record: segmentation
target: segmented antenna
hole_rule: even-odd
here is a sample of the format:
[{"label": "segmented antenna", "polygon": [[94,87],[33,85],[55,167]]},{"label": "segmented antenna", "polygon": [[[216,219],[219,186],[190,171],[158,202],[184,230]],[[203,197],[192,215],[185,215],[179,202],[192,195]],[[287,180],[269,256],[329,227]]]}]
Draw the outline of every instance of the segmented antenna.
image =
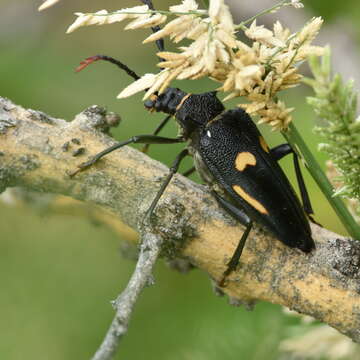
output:
[{"label": "segmented antenna", "polygon": [[[156,44],[160,52],[164,51],[164,41],[161,37],[161,39],[156,40]],[[153,5],[152,0],[140,0],[141,2],[149,7],[149,9],[154,11],[155,9]],[[160,30],[160,26],[157,25],[157,26],[151,28],[154,33]]]},{"label": "segmented antenna", "polygon": [[132,70],[126,65],[121,62],[120,61],[108,56],[104,55],[97,55],[86,58],[85,60],[80,62],[80,66],[77,67],[75,71],[78,72],[82,70],[89,65],[99,60],[102,60],[107,61],[116,65],[123,70],[130,76],[135,80],[138,80],[140,77]]},{"label": "segmented antenna", "polygon": [[[89,65],[99,60],[107,61],[116,65],[123,70],[136,81],[140,78],[133,70],[131,70],[128,66],[117,60],[111,57],[104,55],[96,55],[87,58],[80,62],[80,66],[77,67],[75,71],[78,72],[85,68]],[[165,40],[161,39],[156,40],[156,44],[159,50],[160,51],[164,51],[165,47],[164,46],[164,41]],[[155,11],[155,9],[153,5],[152,0],[140,0],[141,2],[149,7],[149,9]],[[150,28],[154,33],[160,30],[160,26],[155,26]],[[161,57],[160,60],[164,60]]]}]

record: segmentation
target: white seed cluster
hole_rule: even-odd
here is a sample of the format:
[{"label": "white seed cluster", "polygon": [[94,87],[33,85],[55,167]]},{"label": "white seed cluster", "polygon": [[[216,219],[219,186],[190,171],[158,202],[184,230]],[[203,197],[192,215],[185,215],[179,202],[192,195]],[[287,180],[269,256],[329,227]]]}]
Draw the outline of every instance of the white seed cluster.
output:
[{"label": "white seed cluster", "polygon": [[345,180],[344,178],[331,160],[326,161],[326,174],[331,183],[335,189],[335,193],[339,194],[344,193],[344,189],[347,193],[344,197],[347,208],[357,223],[360,224],[360,203],[359,199],[354,197],[349,197],[352,195],[350,190],[355,189],[347,184],[345,185],[343,180]]},{"label": "white seed cluster", "polygon": [[[312,55],[322,55],[323,48],[311,45],[323,22],[321,18],[312,18],[299,32],[293,33],[282,26],[280,22],[276,22],[271,30],[257,24],[256,18],[248,28],[243,24],[235,25],[228,7],[223,0],[210,0],[208,10],[200,10],[195,0],[183,0],[180,5],[170,7],[168,12],[150,10],[146,5],[129,8],[109,13],[105,10],[90,14],[76,13],[78,17],[68,30],[68,34],[81,26],[108,24],[128,19],[132,20],[125,29],[147,28],[167,22],[167,17],[164,13],[175,18],[167,23],[161,30],[149,36],[144,43],[167,37],[174,43],[178,43],[185,39],[190,40],[190,45],[178,47],[178,52],[161,52],[157,54],[162,60],[158,65],[162,70],[155,74],[146,74],[123,90],[117,98],[124,98],[147,89],[144,99],[156,92],[162,93],[174,79],[196,79],[208,77],[222,84],[218,90],[230,93],[224,100],[237,97],[245,97],[249,102],[240,104],[248,113],[260,116],[260,122],[268,123],[275,129],[286,129],[291,120],[291,108],[287,108],[284,102],[277,100],[277,92],[298,85],[302,77],[298,72],[298,65]],[[250,41],[250,45],[237,39],[236,33],[241,29]],[[303,7],[299,0],[292,0],[288,2],[281,1],[281,6],[291,5],[297,8]]]},{"label": "white seed cluster", "polygon": [[303,8],[304,6],[301,2],[301,0],[291,0],[291,5],[296,8]]},{"label": "white seed cluster", "polygon": [[43,4],[39,6],[38,10],[41,11],[46,9],[52,6],[58,2],[60,1],[58,0],[46,0],[42,3]]},{"label": "white seed cluster", "polygon": [[127,8],[111,13],[106,10],[101,10],[95,13],[75,13],[78,17],[74,23],[67,29],[67,33],[70,33],[83,26],[113,24],[111,23],[119,22],[130,19],[132,20],[125,28],[126,30],[130,29],[147,28],[158,25],[166,21],[167,17],[158,13],[153,14],[147,5],[143,5],[130,8]]}]

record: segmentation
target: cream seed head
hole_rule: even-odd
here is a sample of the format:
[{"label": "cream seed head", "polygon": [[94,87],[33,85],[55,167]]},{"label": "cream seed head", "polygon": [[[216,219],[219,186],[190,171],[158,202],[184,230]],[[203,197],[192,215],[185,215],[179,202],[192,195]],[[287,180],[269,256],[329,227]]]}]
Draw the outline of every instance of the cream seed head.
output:
[{"label": "cream seed head", "polygon": [[142,76],[142,77],[131,84],[120,93],[117,97],[118,98],[125,98],[151,87],[155,83],[157,75],[149,73]]},{"label": "cream seed head", "polygon": [[176,13],[177,12],[181,13],[182,12],[196,11],[198,9],[198,5],[195,0],[183,0],[182,3],[183,4],[171,6],[170,9],[169,7],[170,12]]},{"label": "cream seed head", "polygon": [[42,5],[39,6],[38,11],[42,11],[52,6],[58,2],[60,1],[58,0],[45,0]]},{"label": "cream seed head", "polygon": [[166,15],[157,14],[150,11],[147,5],[142,5],[123,9],[113,12],[108,12],[107,10],[103,10],[93,13],[74,13],[78,17],[72,25],[67,29],[67,33],[70,33],[83,26],[111,24],[116,22],[120,22],[127,19],[133,19],[133,21],[127,25],[126,29],[149,28],[164,23],[167,19]]},{"label": "cream seed head", "polygon": [[[158,65],[162,70],[156,74],[146,74],[123,90],[118,97],[123,98],[147,89],[145,99],[155,92],[161,93],[166,90],[173,80],[210,78],[222,84],[218,90],[229,92],[225,99],[243,97],[249,101],[245,104],[238,104],[252,114],[260,116],[260,122],[268,123],[275,129],[286,129],[291,120],[291,108],[287,108],[285,103],[277,100],[277,92],[297,86],[302,77],[299,73],[298,64],[312,55],[322,55],[323,47],[311,45],[324,21],[320,18],[313,18],[296,33],[292,33],[278,21],[269,29],[262,25],[258,25],[255,19],[248,28],[235,26],[229,9],[223,0],[209,0],[209,10],[201,10],[195,0],[184,0],[178,5],[171,6],[168,12],[158,12],[150,10],[146,5],[116,11],[109,13],[105,10],[91,14],[77,13],[78,19],[68,28],[69,33],[82,26],[108,24],[125,20],[132,20],[124,29],[148,28],[166,23],[163,28],[147,37],[143,42],[148,43],[167,37],[176,44],[184,40],[190,41],[187,46],[179,46],[175,52],[166,51],[157,54],[162,60]],[[250,41],[250,45],[239,41],[235,34],[241,28]],[[303,6],[299,0],[283,3],[298,8]],[[172,19],[165,23],[171,15]]]},{"label": "cream seed head", "polygon": [[291,5],[295,8],[300,9],[298,8],[303,8],[304,6],[301,2],[301,0],[291,0]]}]

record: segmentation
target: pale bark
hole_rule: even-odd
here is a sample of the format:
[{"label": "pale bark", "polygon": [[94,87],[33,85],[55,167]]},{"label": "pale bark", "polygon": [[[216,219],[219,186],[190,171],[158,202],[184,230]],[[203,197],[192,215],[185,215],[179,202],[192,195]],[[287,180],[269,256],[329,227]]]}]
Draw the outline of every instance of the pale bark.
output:
[{"label": "pale bark", "polygon": [[[71,122],[52,118],[42,113],[23,109],[0,97],[0,192],[8,187],[19,186],[35,191],[62,194],[84,201],[94,203],[116,215],[124,225],[127,232],[129,227],[139,232],[144,215],[168,170],[164,165],[129,147],[124,148],[109,155],[91,168],[71,179],[67,174],[91,155],[114,143],[112,138],[97,130],[106,127],[103,114],[95,107],[80,114]],[[252,231],[242,256],[240,269],[229,277],[228,285],[222,290],[229,296],[247,304],[262,300],[283,305],[327,323],[352,338],[355,342],[360,342],[360,244],[356,241],[342,237],[318,226],[312,225],[316,248],[313,253],[306,255],[300,251],[288,248],[259,227]],[[227,216],[211,197],[205,186],[196,184],[177,174],[169,186],[155,211],[152,221],[154,233],[162,237],[164,254],[183,256],[199,268],[207,272],[212,279],[219,280],[244,228]],[[84,148],[84,154],[76,156],[79,148]],[[68,141],[71,146],[64,146]]]}]

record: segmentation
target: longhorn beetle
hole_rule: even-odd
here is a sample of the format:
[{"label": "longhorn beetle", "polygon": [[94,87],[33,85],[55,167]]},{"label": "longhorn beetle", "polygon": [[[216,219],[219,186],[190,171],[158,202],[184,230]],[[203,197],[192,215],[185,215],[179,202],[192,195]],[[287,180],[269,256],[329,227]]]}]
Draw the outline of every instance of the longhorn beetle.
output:
[{"label": "longhorn beetle", "polygon": [[[270,149],[254,123],[246,112],[240,108],[226,111],[223,105],[214,92],[195,94],[186,93],[177,88],[169,88],[163,93],[154,95],[144,103],[146,109],[168,114],[152,135],[138,135],[112,146],[97,154],[87,162],[80,164],[78,168],[72,175],[92,165],[105,155],[128,144],[134,143],[151,144],[170,144],[187,142],[187,147],[177,155],[167,176],[154,199],[147,213],[150,216],[173,176],[177,171],[182,160],[188,155],[193,157],[195,166],[200,176],[211,187],[211,193],[220,205],[234,218],[246,227],[244,232],[233,255],[227,264],[227,268],[218,284],[224,286],[226,278],[237,266],[247,238],[251,230],[254,221],[260,223],[286,245],[293,248],[297,248],[307,253],[315,248],[308,219],[313,212],[301,172],[297,155],[287,143]],[[282,169],[278,164],[278,160],[291,153],[293,154],[294,166],[303,204],[302,206]],[[86,59],[77,70],[80,70],[95,61],[104,60],[115,64],[136,80],[139,76],[119,61],[107,56],[99,55]],[[156,136],[172,116],[180,126],[180,134],[175,139]],[[163,40],[156,42],[160,51],[164,50]],[[152,0],[140,0],[153,9]],[[156,26],[152,31],[159,31]]]}]

